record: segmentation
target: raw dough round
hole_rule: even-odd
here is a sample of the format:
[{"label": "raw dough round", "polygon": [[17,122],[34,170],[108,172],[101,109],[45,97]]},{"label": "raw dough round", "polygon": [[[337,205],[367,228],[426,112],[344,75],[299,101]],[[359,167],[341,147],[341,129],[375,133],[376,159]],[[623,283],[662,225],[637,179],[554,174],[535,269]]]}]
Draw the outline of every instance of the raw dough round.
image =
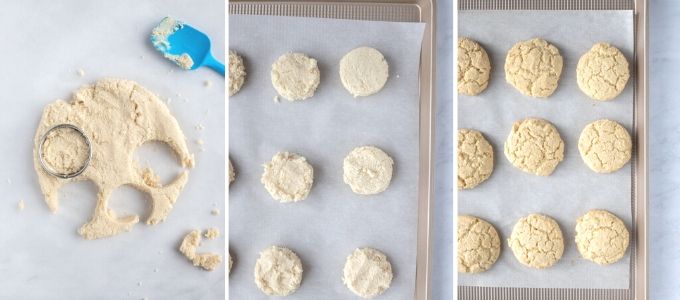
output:
[{"label": "raw dough round", "polygon": [[473,96],[478,94],[487,88],[489,80],[491,67],[489,56],[485,50],[477,42],[467,38],[458,38],[458,52],[457,65],[458,69],[457,88],[459,94]]},{"label": "raw dough round", "polygon": [[545,120],[531,118],[515,122],[511,131],[505,143],[504,150],[506,158],[516,167],[526,172],[541,176],[547,176],[551,174],[557,166],[564,158],[564,143],[558,131],[552,124]]},{"label": "raw dough round", "polygon": [[615,262],[621,259],[624,255],[629,244],[629,233],[623,221],[608,211],[602,210],[591,210],[577,220],[575,240],[579,251],[583,257],[600,265],[607,265]]},{"label": "raw dough round", "polygon": [[303,200],[307,197],[312,187],[313,181],[313,168],[306,160],[306,158],[294,153],[284,152],[278,152],[269,163],[264,164],[264,172],[261,178],[261,182],[273,198],[283,203],[290,202],[295,202]]},{"label": "raw dough round", "polygon": [[621,93],[625,87],[630,75],[628,62],[621,51],[607,43],[597,43],[587,52],[580,58],[577,67],[577,82],[580,89],[591,98],[596,100],[605,101],[613,99]]},{"label": "raw dough round", "polygon": [[228,165],[229,171],[229,183],[232,183],[235,179],[236,173],[234,168],[230,159],[229,160],[229,167]]},{"label": "raw dough round", "polygon": [[382,192],[389,186],[392,176],[394,163],[391,157],[382,150],[373,146],[364,146],[353,149],[345,158],[343,164],[343,176],[344,182],[350,186],[353,192],[363,195],[370,195]]},{"label": "raw dough round", "polygon": [[499,236],[495,228],[489,223],[474,216],[462,215],[458,217],[457,238],[458,246],[457,250],[458,268],[458,272],[465,273],[479,273],[487,270],[495,263],[499,256],[501,243]]},{"label": "raw dough round", "polygon": [[383,54],[374,48],[366,47],[361,47],[352,50],[341,59],[339,69],[340,76],[342,83],[346,90],[350,92],[354,97],[361,96],[368,96],[377,93],[384,87],[389,75],[389,66]]},{"label": "raw dough round", "polygon": [[229,50],[229,96],[233,96],[235,94],[240,91],[241,88],[245,81],[246,75],[246,71],[244,63],[242,57],[236,52],[232,50]]},{"label": "raw dough round", "polygon": [[320,82],[320,72],[315,59],[309,57],[305,54],[299,53],[289,53],[280,56],[272,66],[271,75],[271,81],[278,94],[290,101],[295,101],[304,100],[313,96]]},{"label": "raw dough round", "polygon": [[548,97],[556,90],[563,66],[563,59],[558,50],[555,46],[542,39],[536,38],[517,43],[508,52],[505,63],[505,67],[506,81],[513,86],[524,95],[535,97]]},{"label": "raw dough round", "polygon": [[470,189],[475,187],[490,177],[493,171],[494,163],[494,156],[493,149],[489,142],[485,139],[481,132],[470,129],[458,129],[458,147],[457,151],[458,165],[458,189]]},{"label": "raw dough round", "polygon": [[616,122],[605,119],[601,119],[587,125],[582,131],[579,139],[578,148],[583,160],[590,169],[599,173],[610,173],[618,170],[624,166],[630,159],[632,154],[632,141],[630,135],[624,127]]},{"label": "raw dough round", "polygon": [[286,296],[296,291],[299,287],[301,283],[303,270],[301,262],[298,256],[292,251],[284,247],[272,246],[261,252],[254,269],[254,280],[259,289],[264,293],[271,296]]},{"label": "raw dough round", "polygon": [[384,253],[371,248],[361,248],[354,250],[352,254],[348,256],[343,271],[343,283],[355,294],[365,299],[370,299],[382,294],[386,290],[390,287],[393,276],[391,264]]},{"label": "raw dough round", "polygon": [[555,220],[547,216],[539,214],[531,214],[528,216],[520,219],[514,227],[511,236],[508,240],[508,244],[517,260],[524,265],[534,268],[541,269],[549,267],[556,263],[562,256],[564,249],[564,241],[562,233],[559,226]]}]

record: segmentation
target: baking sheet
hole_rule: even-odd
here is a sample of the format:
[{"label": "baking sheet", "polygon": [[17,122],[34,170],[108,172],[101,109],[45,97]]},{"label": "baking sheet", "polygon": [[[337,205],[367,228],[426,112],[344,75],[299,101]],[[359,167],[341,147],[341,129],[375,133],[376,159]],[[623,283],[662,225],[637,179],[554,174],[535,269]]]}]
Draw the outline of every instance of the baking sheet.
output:
[{"label": "baking sheet", "polygon": [[[230,187],[230,249],[235,261],[229,280],[230,297],[234,299],[267,299],[253,281],[253,268],[260,251],[271,245],[287,246],[301,257],[304,270],[302,285],[291,298],[296,299],[334,299],[356,297],[342,284],[342,270],[346,257],[357,247],[372,247],[383,251],[391,261],[395,277],[383,297],[387,299],[410,299],[414,296],[418,191],[419,58],[424,25],[416,23],[395,23],[283,17],[230,15],[230,48],[243,55],[248,75],[242,90],[229,99],[230,157],[236,169],[237,177]],[[306,157],[314,168],[315,182],[309,197],[302,202],[282,204],[271,198],[260,182],[263,164],[280,150],[296,152]],[[363,145],[375,145],[386,151],[395,161],[394,175],[390,187],[383,193],[371,196],[355,195],[342,179],[342,160],[352,149]],[[284,99],[279,103],[272,101],[276,93],[270,82],[270,66],[280,55],[292,51],[307,53],[318,60],[322,80],[314,97],[302,102],[291,103]],[[338,64],[343,55],[352,49],[365,45],[377,48],[385,55],[390,67],[390,76],[384,89],[375,95],[354,99],[343,87],[338,76]]]},{"label": "baking sheet", "polygon": [[[503,243],[500,259],[488,272],[472,275],[459,273],[459,285],[472,286],[628,289],[630,279],[630,246],[624,258],[614,264],[603,267],[581,258],[574,241],[574,229],[577,218],[589,210],[597,208],[609,210],[621,218],[631,230],[631,163],[613,174],[596,174],[583,163],[577,148],[580,132],[590,122],[604,118],[615,120],[632,132],[634,95],[634,73],[623,92],[614,100],[607,102],[593,101],[581,92],[576,83],[576,65],[580,56],[591,48],[594,43],[604,41],[613,44],[625,54],[632,68],[634,45],[633,11],[460,11],[459,16],[459,36],[475,39],[485,48],[492,60],[492,73],[489,87],[478,96],[472,97],[459,95],[459,128],[472,128],[482,131],[494,147],[496,162],[494,172],[489,179],[475,189],[459,192],[459,214],[471,214],[486,219],[498,229]],[[540,36],[557,46],[564,59],[564,67],[557,91],[547,101],[522,95],[506,82],[503,68],[506,53],[516,42]],[[558,129],[565,143],[565,159],[550,177],[541,177],[522,172],[511,165],[503,155],[503,145],[514,121],[529,117],[539,117],[551,121]],[[565,237],[565,251],[561,260],[550,269],[536,270],[521,266],[507,246],[507,240],[517,219],[534,212],[544,213],[557,219]]]},{"label": "baking sheet", "polygon": [[[184,0],[110,1],[67,0],[55,2],[26,1],[0,1],[0,34],[3,38],[4,67],[0,71],[0,84],[3,88],[0,115],[0,155],[5,158],[0,173],[0,219],[4,224],[0,229],[0,299],[224,299],[225,275],[224,268],[209,272],[196,268],[177,251],[183,235],[193,228],[219,227],[223,236],[216,240],[204,242],[202,250],[224,253],[224,213],[214,217],[209,213],[214,206],[225,212],[225,106],[224,77],[208,69],[183,71],[157,53],[148,41],[151,30],[164,16],[171,15],[200,29],[211,36],[214,56],[223,59],[225,52],[224,1],[198,0],[189,5]],[[94,208],[96,191],[94,185],[83,182],[68,184],[60,190],[60,207],[56,214],[50,213],[41,194],[33,164],[33,139],[44,106],[58,99],[69,99],[74,90],[104,77],[116,77],[134,80],[166,100],[173,99],[167,104],[185,134],[189,150],[196,155],[196,167],[190,170],[188,183],[165,222],[153,226],[137,223],[130,232],[106,239],[86,241],[75,232],[90,216]],[[137,153],[143,164],[150,163],[166,181],[176,173],[179,166],[168,150],[145,146]],[[145,213],[144,195],[129,188],[121,188],[112,195],[111,207],[119,213]],[[19,211],[16,204],[24,200],[25,210]],[[201,151],[196,139],[205,140]],[[204,85],[205,80],[213,83],[209,88]],[[77,74],[78,69],[85,71],[82,77]],[[196,130],[198,124],[203,125],[203,130]]]}]

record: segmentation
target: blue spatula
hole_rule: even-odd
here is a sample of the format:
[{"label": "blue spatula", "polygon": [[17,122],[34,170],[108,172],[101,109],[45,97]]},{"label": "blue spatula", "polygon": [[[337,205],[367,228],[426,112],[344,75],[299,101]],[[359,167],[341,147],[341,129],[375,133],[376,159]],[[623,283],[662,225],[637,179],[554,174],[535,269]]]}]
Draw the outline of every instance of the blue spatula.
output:
[{"label": "blue spatula", "polygon": [[207,35],[184,23],[167,16],[153,30],[151,36],[151,41],[155,48],[162,53],[165,57],[184,69],[189,70],[194,70],[202,66],[206,66],[225,76],[225,68],[224,64],[215,59],[211,53],[211,41]]}]

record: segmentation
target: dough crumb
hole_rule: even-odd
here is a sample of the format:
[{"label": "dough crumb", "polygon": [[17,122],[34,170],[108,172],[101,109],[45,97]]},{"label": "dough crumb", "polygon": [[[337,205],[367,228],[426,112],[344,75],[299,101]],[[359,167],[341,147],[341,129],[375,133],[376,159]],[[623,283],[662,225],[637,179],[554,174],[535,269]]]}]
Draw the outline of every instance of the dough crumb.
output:
[{"label": "dough crumb", "polygon": [[80,69],[76,69],[78,70],[76,71],[78,76],[80,77],[84,77],[85,73],[85,72],[82,68],[78,68]]},{"label": "dough crumb", "polygon": [[278,95],[277,95],[273,97],[273,101],[276,103],[280,103],[280,99]]},{"label": "dough crumb", "polygon": [[23,199],[19,201],[18,204],[18,209],[19,211],[23,211],[25,208],[25,204]]},{"label": "dough crumb", "polygon": [[196,124],[195,127],[195,129],[200,131],[204,129],[205,129],[204,125],[203,125],[199,123],[200,124]]},{"label": "dough crumb", "polygon": [[209,80],[205,80],[203,83],[204,87],[210,87],[212,86],[212,82]]},{"label": "dough crumb", "polygon": [[216,216],[220,215],[220,210],[216,208],[215,208],[211,210],[211,215]]},{"label": "dough crumb", "polygon": [[204,145],[204,140],[200,139],[198,139],[194,142],[196,142],[196,144],[200,145]]},{"label": "dough crumb", "polygon": [[144,182],[147,186],[156,188],[161,186],[160,181],[160,177],[156,174],[149,168],[145,168],[142,173],[142,177]]},{"label": "dough crumb", "polygon": [[142,282],[140,280],[137,284],[138,286],[142,286]]},{"label": "dough crumb", "polygon": [[221,263],[222,259],[221,255],[214,253],[196,253],[197,249],[200,245],[201,241],[201,235],[199,230],[194,230],[187,234],[184,238],[179,248],[179,251],[192,262],[194,266],[200,267],[206,270],[211,271],[215,270],[217,266]]},{"label": "dough crumb", "polygon": [[211,240],[216,238],[219,237],[220,231],[219,233],[219,229],[215,228],[210,228],[204,231],[204,237]]}]

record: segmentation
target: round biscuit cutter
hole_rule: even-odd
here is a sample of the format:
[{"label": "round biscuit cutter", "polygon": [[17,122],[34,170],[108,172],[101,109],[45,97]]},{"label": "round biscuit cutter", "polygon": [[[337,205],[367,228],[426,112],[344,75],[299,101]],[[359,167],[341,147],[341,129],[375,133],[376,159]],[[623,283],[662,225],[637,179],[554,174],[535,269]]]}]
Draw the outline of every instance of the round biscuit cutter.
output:
[{"label": "round biscuit cutter", "polygon": [[[42,167],[47,173],[58,178],[67,179],[75,177],[83,173],[88,166],[92,157],[92,148],[90,140],[84,132],[83,130],[76,126],[71,124],[63,123],[65,124],[60,124],[50,127],[42,136],[40,140],[38,151],[39,160]],[[83,137],[87,146],[88,155],[86,160],[83,165],[77,170],[71,173],[61,173],[55,170],[48,166],[44,159],[43,154],[43,145],[47,138],[50,132],[62,128],[66,128],[71,129],[79,133],[81,137]]]}]

